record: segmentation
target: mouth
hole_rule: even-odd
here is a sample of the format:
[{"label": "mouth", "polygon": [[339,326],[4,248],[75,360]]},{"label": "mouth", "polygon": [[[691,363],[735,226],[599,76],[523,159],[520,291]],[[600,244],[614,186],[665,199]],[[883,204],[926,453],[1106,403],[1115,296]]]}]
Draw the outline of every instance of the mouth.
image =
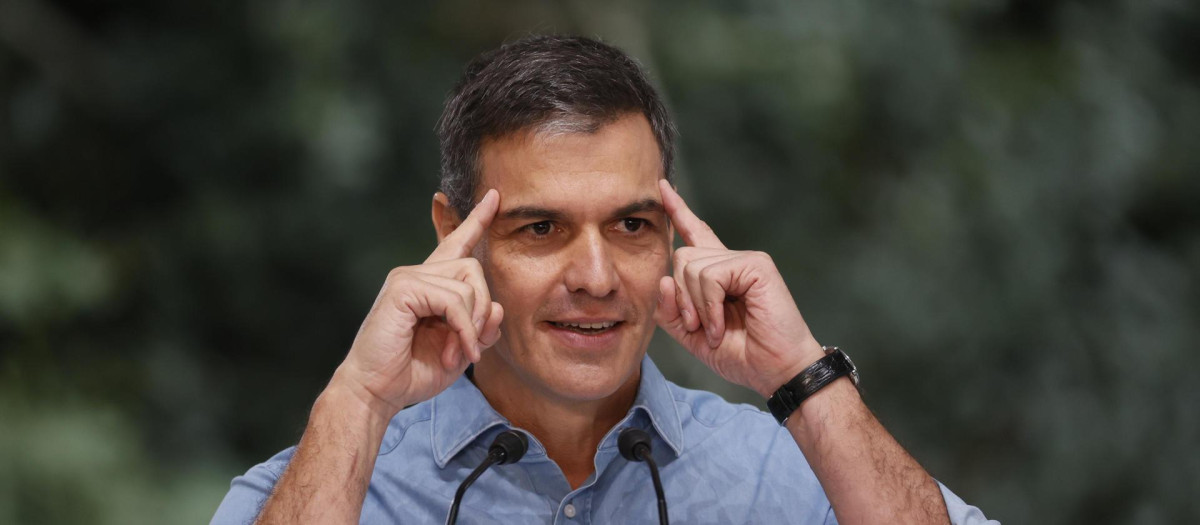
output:
[{"label": "mouth", "polygon": [[567,322],[549,321],[550,325],[556,328],[586,335],[596,335],[604,333],[613,329],[624,323],[623,321],[580,322]]}]

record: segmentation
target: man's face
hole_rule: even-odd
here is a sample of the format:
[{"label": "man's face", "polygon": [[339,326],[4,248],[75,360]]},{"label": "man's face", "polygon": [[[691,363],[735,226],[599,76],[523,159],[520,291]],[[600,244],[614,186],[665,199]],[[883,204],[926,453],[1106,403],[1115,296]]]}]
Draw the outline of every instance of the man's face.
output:
[{"label": "man's face", "polygon": [[672,238],[656,184],[662,173],[660,153],[647,119],[632,113],[602,127],[595,133],[519,133],[485,142],[481,149],[481,181],[478,194],[495,187],[501,195],[500,208],[478,252],[493,298],[505,308],[501,339],[485,356],[481,366],[506,384],[505,389],[526,388],[533,394],[568,401],[600,400],[635,384],[640,363],[656,325],[652,318],[657,300],[659,279],[667,272]]}]

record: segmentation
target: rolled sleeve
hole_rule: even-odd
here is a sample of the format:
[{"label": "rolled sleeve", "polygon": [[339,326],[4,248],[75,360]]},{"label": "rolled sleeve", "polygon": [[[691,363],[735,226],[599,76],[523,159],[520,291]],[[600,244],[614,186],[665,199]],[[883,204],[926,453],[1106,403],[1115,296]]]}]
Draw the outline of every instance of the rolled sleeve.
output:
[{"label": "rolled sleeve", "polygon": [[981,510],[965,502],[945,486],[939,482],[938,484],[943,496],[951,523],[958,525],[1000,525],[1000,521],[990,520],[985,517]]},{"label": "rolled sleeve", "polygon": [[290,456],[290,450],[265,463],[257,465],[244,474],[233,479],[229,491],[219,506],[210,523],[214,525],[245,525],[253,523],[282,473]]}]

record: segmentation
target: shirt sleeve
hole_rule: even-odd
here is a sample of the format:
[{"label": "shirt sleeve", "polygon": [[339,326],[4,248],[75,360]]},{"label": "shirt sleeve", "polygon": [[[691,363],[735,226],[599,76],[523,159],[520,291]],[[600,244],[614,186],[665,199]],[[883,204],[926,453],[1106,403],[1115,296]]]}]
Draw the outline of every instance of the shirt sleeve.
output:
[{"label": "shirt sleeve", "polygon": [[951,523],[958,525],[1000,525],[1000,521],[989,520],[985,517],[981,510],[965,502],[945,486],[938,482],[938,484],[943,496]]},{"label": "shirt sleeve", "polygon": [[266,462],[255,466],[244,474],[233,479],[229,490],[210,522],[211,525],[247,525],[253,523],[291,457],[291,448]]},{"label": "shirt sleeve", "polygon": [[[937,482],[943,496],[951,523],[955,525],[1000,525],[1000,521],[988,520],[978,508],[968,504],[939,482]],[[832,508],[830,506],[823,525],[837,525],[837,520]]]}]

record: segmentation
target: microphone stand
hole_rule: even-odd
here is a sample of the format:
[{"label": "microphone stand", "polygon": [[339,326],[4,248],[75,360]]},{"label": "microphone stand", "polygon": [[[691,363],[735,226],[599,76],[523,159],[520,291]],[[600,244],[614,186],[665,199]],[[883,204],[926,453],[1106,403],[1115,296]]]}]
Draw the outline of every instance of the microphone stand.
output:
[{"label": "microphone stand", "polygon": [[656,493],[660,525],[665,525],[669,523],[666,503],[657,465],[651,454],[651,443],[649,435],[640,429],[628,428],[620,432],[618,439],[618,447],[621,455],[630,461],[645,462],[650,468],[653,485]]},{"label": "microphone stand", "polygon": [[447,524],[451,525],[455,524],[462,499],[468,487],[493,464],[509,464],[518,462],[526,451],[528,446],[528,440],[524,433],[512,430],[506,430],[498,435],[494,440],[484,461],[478,466],[471,473],[457,489],[453,502],[450,508]]}]

